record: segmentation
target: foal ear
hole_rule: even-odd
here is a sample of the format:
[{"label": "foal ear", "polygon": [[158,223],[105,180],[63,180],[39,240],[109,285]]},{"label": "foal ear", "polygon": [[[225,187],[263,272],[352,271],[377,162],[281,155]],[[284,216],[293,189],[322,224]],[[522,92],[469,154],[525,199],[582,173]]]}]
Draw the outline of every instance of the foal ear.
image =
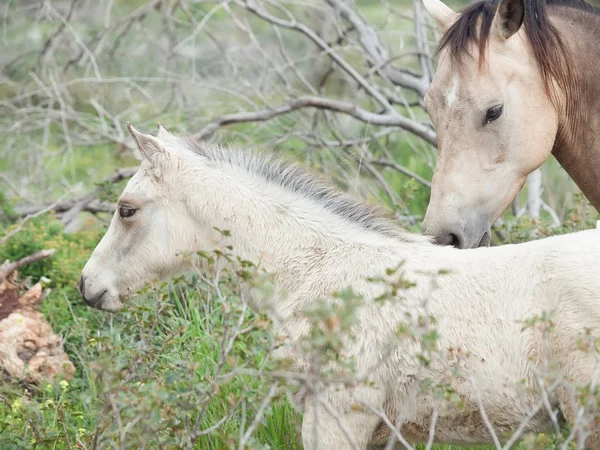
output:
[{"label": "foal ear", "polygon": [[492,28],[500,39],[505,40],[509,38],[519,30],[523,24],[525,15],[525,9],[524,0],[501,0],[496,11],[492,24]]},{"label": "foal ear", "polygon": [[423,0],[423,4],[425,9],[428,13],[434,20],[442,32],[446,32],[454,23],[458,19],[459,14],[455,12],[449,7],[440,0]]},{"label": "foal ear", "polygon": [[156,155],[163,152],[158,139],[150,135],[146,135],[141,133],[137,130],[129,123],[127,123],[127,127],[137,146],[140,152],[144,158],[153,163],[155,162]]},{"label": "foal ear", "polygon": [[158,130],[157,137],[160,140],[169,139],[173,136],[168,130],[165,126],[158,122],[157,126]]}]

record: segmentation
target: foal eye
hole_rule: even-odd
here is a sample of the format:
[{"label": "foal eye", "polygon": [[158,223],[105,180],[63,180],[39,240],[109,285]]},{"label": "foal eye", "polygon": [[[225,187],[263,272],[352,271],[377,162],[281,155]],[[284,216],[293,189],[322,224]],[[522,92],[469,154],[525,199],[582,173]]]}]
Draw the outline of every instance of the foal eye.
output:
[{"label": "foal eye", "polygon": [[486,125],[491,123],[495,121],[502,115],[503,109],[503,105],[498,105],[500,106],[495,106],[487,110],[485,119],[485,123]]},{"label": "foal eye", "polygon": [[137,209],[122,205],[119,209],[119,213],[120,217],[124,219],[127,218],[131,217],[136,213]]}]

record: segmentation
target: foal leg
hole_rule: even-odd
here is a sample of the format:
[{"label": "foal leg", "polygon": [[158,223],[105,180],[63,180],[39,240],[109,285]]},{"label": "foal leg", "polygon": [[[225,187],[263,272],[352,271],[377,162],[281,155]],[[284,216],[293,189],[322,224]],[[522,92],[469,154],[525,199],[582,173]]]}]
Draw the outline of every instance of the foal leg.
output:
[{"label": "foal leg", "polygon": [[585,437],[585,448],[591,450],[600,449],[600,428],[598,425],[598,417],[595,417],[590,420],[589,413],[580,414],[581,404],[574,400],[573,396],[567,388],[562,388],[559,395],[560,403],[560,408],[572,431],[576,432],[574,442],[578,443],[582,432]]},{"label": "foal leg", "polygon": [[[340,450],[365,450],[373,434],[381,419],[369,410],[353,399],[348,390],[342,389],[339,391],[329,392],[322,394],[323,402],[327,402],[328,407],[312,396],[307,397],[304,404],[304,415],[302,427],[302,436],[304,450],[327,450],[331,449]],[[383,402],[379,400],[383,397],[377,390],[370,389],[361,389],[360,398],[364,399],[375,409],[381,411]]]},{"label": "foal leg", "polygon": [[[600,379],[592,379],[595,375],[597,363],[594,356],[576,351],[572,351],[571,356],[579,356],[579,358],[570,358],[567,373],[566,386],[559,387],[558,397],[561,410],[571,429],[577,431],[576,443],[585,436],[585,448],[591,450],[600,449],[600,417],[598,409],[593,398],[588,401],[584,398],[584,404],[576,398],[575,388],[589,388],[593,385],[598,386]],[[592,388],[589,393],[583,395],[592,397],[596,394]]]}]

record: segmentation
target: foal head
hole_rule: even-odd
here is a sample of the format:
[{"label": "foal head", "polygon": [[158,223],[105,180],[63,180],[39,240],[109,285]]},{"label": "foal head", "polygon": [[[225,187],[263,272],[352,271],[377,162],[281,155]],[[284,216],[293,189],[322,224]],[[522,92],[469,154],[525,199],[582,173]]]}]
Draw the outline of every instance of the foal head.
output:
[{"label": "foal head", "polygon": [[568,68],[564,66],[564,49],[559,35],[549,21],[544,0],[489,0],[477,2],[458,15],[439,0],[425,0],[425,6],[445,34],[440,44],[438,70],[425,97],[425,104],[437,131],[439,152],[432,183],[431,198],[423,225],[424,233],[435,236],[438,243],[463,248],[489,245],[491,225],[517,195],[530,173],[540,166],[551,153],[559,126],[557,103],[567,79]]},{"label": "foal head", "polygon": [[129,129],[142,155],[141,167],[128,183],[118,201],[118,205],[108,230],[84,267],[79,284],[80,293],[88,305],[107,311],[117,311],[123,306],[123,302],[152,279],[161,279],[184,269],[189,260],[180,253],[193,248],[198,235],[192,216],[188,212],[180,184],[180,170],[185,153],[178,148],[177,139],[160,126],[158,138],[142,134],[129,125]]}]

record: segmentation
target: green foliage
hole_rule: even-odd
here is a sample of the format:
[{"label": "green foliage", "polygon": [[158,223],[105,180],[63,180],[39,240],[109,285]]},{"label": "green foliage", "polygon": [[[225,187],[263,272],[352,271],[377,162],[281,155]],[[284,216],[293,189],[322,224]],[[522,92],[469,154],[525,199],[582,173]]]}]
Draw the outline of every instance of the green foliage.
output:
[{"label": "green foliage", "polygon": [[502,225],[498,227],[502,237],[500,240],[497,235],[493,242],[497,245],[526,242],[532,240],[550,236],[570,233],[586,229],[592,229],[596,228],[596,222],[600,219],[600,215],[589,203],[581,193],[577,193],[572,196],[572,205],[567,209],[563,223],[559,226],[552,226],[552,219],[548,216],[542,216],[537,222],[526,216],[516,219],[510,215],[506,215],[506,219]]},{"label": "green foliage", "polygon": [[[28,391],[6,384],[0,384],[0,439],[3,448],[23,448],[64,449],[76,446],[92,447],[95,439],[100,448],[119,446],[126,448],[178,448],[217,449],[237,447],[243,433],[251,424],[273,385],[275,389],[245,448],[300,449],[294,430],[298,417],[285,398],[285,386],[279,387],[276,380],[267,384],[260,373],[268,374],[270,363],[268,355],[274,344],[265,317],[251,313],[240,297],[241,283],[236,270],[221,272],[218,284],[194,277],[180,277],[171,288],[165,285],[151,286],[132,309],[115,316],[80,307],[80,299],[61,288],[64,302],[56,306],[74,314],[71,326],[66,330],[67,350],[77,369],[76,377],[68,383],[60,380],[37,391]],[[55,328],[64,327],[64,318],[49,313],[48,319]],[[242,322],[243,332],[231,326]]]},{"label": "green foliage", "polygon": [[[35,252],[45,249],[56,249],[55,255],[23,267],[20,271],[21,275],[25,277],[30,276],[35,281],[45,276],[51,279],[50,287],[57,288],[74,288],[87,258],[99,240],[101,235],[98,231],[88,230],[73,234],[64,234],[62,223],[52,214],[47,214],[28,221],[23,228],[0,247],[0,260],[8,259],[12,261],[18,260]],[[4,236],[18,225],[14,225],[3,230],[0,227],[0,236]]]},{"label": "green foliage", "polygon": [[0,230],[6,226],[14,220],[16,214],[11,204],[7,198],[4,192],[0,191]]}]

